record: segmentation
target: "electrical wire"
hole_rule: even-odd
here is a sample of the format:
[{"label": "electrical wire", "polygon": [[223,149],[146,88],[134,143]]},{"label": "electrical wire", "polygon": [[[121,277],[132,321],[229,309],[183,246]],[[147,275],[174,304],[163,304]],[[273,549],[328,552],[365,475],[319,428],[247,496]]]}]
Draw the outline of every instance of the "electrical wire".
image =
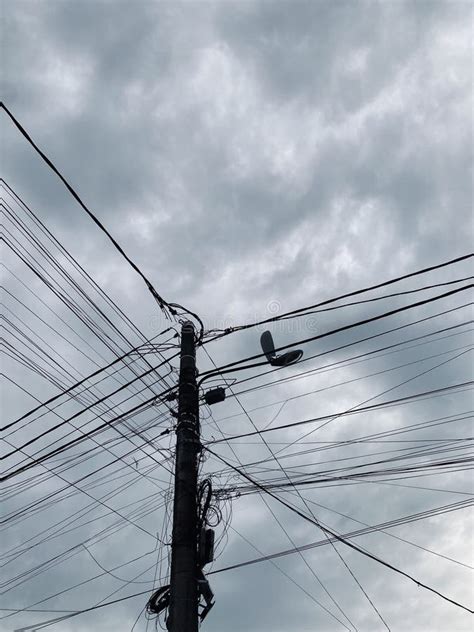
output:
[{"label": "electrical wire", "polygon": [[175,303],[169,303],[161,297],[153,285],[139,268],[130,258],[119,244],[94,213],[92,213],[71,185],[52,162],[33,140],[29,134],[3,102],[0,102],[0,108],[2,108],[18,130],[39,155],[48,166],[59,178],[73,197],[92,220],[107,237],[122,256],[141,278],[167,318],[171,316],[176,317],[179,309],[193,317],[197,318],[195,314],[187,310],[180,305]]}]

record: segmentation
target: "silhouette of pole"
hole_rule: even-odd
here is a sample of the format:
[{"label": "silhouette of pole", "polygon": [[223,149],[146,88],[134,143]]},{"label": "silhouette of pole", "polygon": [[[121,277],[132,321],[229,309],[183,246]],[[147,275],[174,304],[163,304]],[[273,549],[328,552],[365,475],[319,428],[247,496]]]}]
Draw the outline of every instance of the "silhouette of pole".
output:
[{"label": "silhouette of pole", "polygon": [[178,415],[177,430],[172,538],[169,616],[167,622],[169,632],[198,632],[198,594],[197,525],[198,519],[197,496],[197,460],[200,449],[199,405],[195,353],[195,331],[193,323],[187,321],[182,325],[178,404]]}]

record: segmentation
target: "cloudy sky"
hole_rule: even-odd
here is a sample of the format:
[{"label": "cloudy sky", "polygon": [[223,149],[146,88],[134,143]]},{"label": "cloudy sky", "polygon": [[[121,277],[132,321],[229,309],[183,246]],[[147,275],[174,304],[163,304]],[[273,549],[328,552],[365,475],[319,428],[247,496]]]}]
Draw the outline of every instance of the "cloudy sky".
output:
[{"label": "cloudy sky", "polygon": [[[473,53],[471,3],[458,1],[237,1],[210,2],[3,0],[2,99],[167,301],[181,303],[201,316],[207,331],[262,319],[463,255],[472,249]],[[472,616],[340,544],[316,549],[266,562],[211,577],[216,604],[201,629],[233,632],[380,631],[386,627],[349,572],[346,563],[391,630],[421,632],[468,631]],[[469,328],[453,337],[240,396],[257,428],[342,411],[392,389],[375,403],[470,380]],[[170,326],[142,282],[1,111],[2,177],[148,338]],[[426,551],[381,533],[360,537],[358,545],[472,609],[473,519],[468,509],[389,529],[390,533],[430,550]],[[405,480],[424,489],[369,483],[302,490],[319,520],[341,533],[374,524],[467,499],[473,483],[468,471]],[[254,494],[222,502],[223,521],[216,529],[220,541],[215,569],[325,538],[320,530],[271,500]],[[337,422],[306,440],[336,441],[458,414],[473,407],[469,391]],[[1,283],[50,324],[59,316],[54,328],[68,338],[67,322],[83,336],[76,344],[102,366],[115,357],[67,311],[6,247]],[[107,575],[35,606],[52,611],[86,609],[121,587],[116,598],[152,587],[157,557],[156,553],[115,572],[119,579]],[[85,550],[1,596],[3,608],[25,608],[102,571]],[[147,599],[143,596],[56,624],[50,628],[68,632],[131,630]],[[383,311],[385,303],[331,312],[271,327],[283,345]],[[122,531],[92,545],[90,551],[107,570],[155,549],[156,540],[128,523]],[[5,582],[111,525],[97,506],[91,524],[30,550],[6,567]],[[308,356],[472,301],[465,292],[433,306],[304,347]],[[5,531],[6,553],[91,501],[81,493]],[[8,318],[20,317],[83,376],[98,367],[55,335],[7,294]],[[333,460],[357,457],[374,462],[393,444],[368,444],[362,448],[313,453],[287,460],[288,471],[309,463],[309,472],[339,465]],[[335,361],[469,320],[472,312],[464,308],[396,335],[330,356]],[[204,347],[219,366],[257,353],[260,330],[248,330]],[[152,492],[169,489],[169,474],[158,467],[146,481],[147,459],[135,466],[144,476],[113,501],[116,510]],[[8,356],[2,362],[5,373],[41,401],[59,390]],[[212,410],[220,430],[235,435],[254,429],[232,397]],[[34,407],[35,401],[10,381],[4,380],[2,414],[8,422]],[[471,276],[473,267],[467,262],[396,286],[399,291]],[[254,436],[254,444],[215,445],[221,455],[246,463],[270,457],[268,449]],[[59,488],[60,482],[38,480],[38,486],[11,498],[6,511],[14,511]],[[471,436],[470,419],[420,432],[421,440]],[[1,632],[17,629],[60,615],[27,611],[0,621]],[[245,484],[211,457],[201,465],[202,476],[216,471],[215,486]],[[163,507],[136,522],[153,533],[169,525]],[[8,438],[15,447],[52,423],[45,415],[31,427]],[[275,451],[303,435],[302,429],[269,434]],[[254,477],[276,477],[278,465],[269,459]],[[218,429],[207,418],[202,422],[205,441],[217,438]],[[31,218],[7,195],[12,209],[32,228]],[[153,630],[155,624],[140,616],[135,631]],[[204,348],[197,353],[200,370],[211,368]],[[74,481],[88,471],[79,466],[63,475]],[[5,224],[22,244],[25,236],[8,218]],[[281,497],[308,511],[297,496],[281,493]],[[393,308],[419,299],[417,294],[389,304]],[[309,359],[304,369],[317,369],[323,362]],[[96,498],[113,487],[92,489]],[[289,398],[320,390],[284,404]]]}]

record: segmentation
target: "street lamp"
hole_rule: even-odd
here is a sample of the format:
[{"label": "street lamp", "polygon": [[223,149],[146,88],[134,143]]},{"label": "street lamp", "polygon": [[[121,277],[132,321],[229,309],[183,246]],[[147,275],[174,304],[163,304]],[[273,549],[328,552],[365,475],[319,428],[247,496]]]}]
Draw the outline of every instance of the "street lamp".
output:
[{"label": "street lamp", "polygon": [[[269,364],[276,367],[286,367],[299,361],[303,355],[303,351],[298,349],[289,351],[280,355],[276,355],[275,347],[272,335],[270,331],[266,330],[261,336],[260,340],[261,346]],[[226,396],[224,387],[217,387],[204,393],[204,399],[208,405],[212,405],[224,401]],[[205,379],[222,374],[217,371],[204,376],[199,383],[200,387]],[[221,372],[224,373],[230,373],[234,371],[239,371],[250,367],[243,366]],[[257,363],[258,366],[266,363]]]}]

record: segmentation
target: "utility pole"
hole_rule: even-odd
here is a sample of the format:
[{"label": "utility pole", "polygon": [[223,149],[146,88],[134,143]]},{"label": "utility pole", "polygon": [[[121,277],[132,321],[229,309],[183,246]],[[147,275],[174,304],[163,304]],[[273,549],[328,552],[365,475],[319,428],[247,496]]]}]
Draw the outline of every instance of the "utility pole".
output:
[{"label": "utility pole", "polygon": [[[222,373],[207,372],[198,384],[196,364],[196,337],[194,324],[188,321],[182,324],[181,337],[180,368],[178,390],[177,429],[172,541],[171,546],[171,569],[170,584],[159,588],[150,599],[147,606],[149,613],[158,614],[168,607],[167,627],[169,632],[198,632],[199,620],[203,621],[214,604],[214,596],[202,568],[214,559],[214,532],[205,518],[212,496],[212,485],[210,479],[203,480],[198,492],[198,457],[201,450],[199,414],[199,388],[206,379]],[[272,366],[285,366],[297,362],[304,353],[299,349],[277,356],[271,333],[267,331],[262,334],[261,342],[263,351]],[[207,404],[211,405],[225,400],[225,388],[217,387],[206,392],[204,398]],[[201,597],[203,601],[201,613],[199,609]]]},{"label": "utility pole", "polygon": [[167,627],[170,632],[198,632],[198,562],[197,553],[198,527],[197,486],[198,454],[201,448],[199,418],[199,405],[195,351],[196,346],[194,325],[188,321],[182,325],[181,338],[181,352],[179,381],[175,479],[171,557],[170,597]]}]

